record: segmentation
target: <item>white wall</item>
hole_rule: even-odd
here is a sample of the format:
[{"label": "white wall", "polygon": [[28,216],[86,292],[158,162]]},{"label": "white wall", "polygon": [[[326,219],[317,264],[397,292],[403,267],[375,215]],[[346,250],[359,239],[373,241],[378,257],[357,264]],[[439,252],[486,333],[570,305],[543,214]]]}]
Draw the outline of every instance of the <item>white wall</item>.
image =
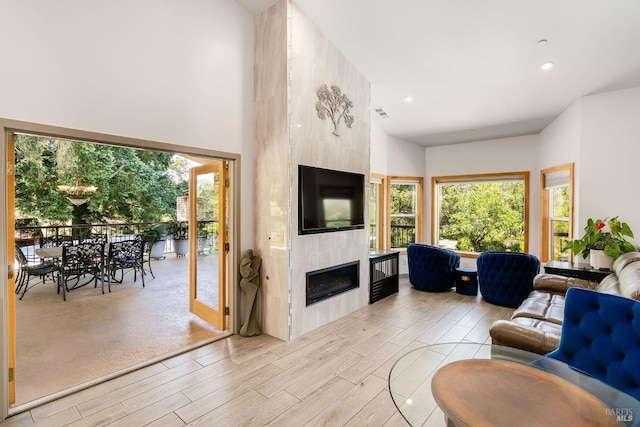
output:
[{"label": "white wall", "polygon": [[581,171],[579,181],[581,198],[578,206],[577,231],[582,231],[588,218],[600,218],[618,216],[636,232],[635,244],[640,242],[640,199],[637,195],[638,173],[638,160],[640,156],[640,87],[636,88],[582,97],[581,109],[580,138],[581,142],[579,163]]},{"label": "white wall", "polygon": [[375,122],[375,117],[372,116],[377,113],[371,113],[371,139],[370,162],[370,167],[371,173],[374,173],[383,175],[387,175],[388,164],[387,166],[388,158],[388,136]]},{"label": "white wall", "polygon": [[[0,27],[0,50],[3,60],[0,69],[0,117],[9,119],[240,154],[241,158],[241,251],[253,246],[253,36],[253,17],[234,0],[192,0],[185,2],[170,0],[105,1],[49,0],[2,0],[3,23]],[[6,414],[6,385],[0,391],[2,415]],[[4,332],[2,355],[6,354],[6,336]],[[7,366],[4,357],[0,355],[0,365]]]},{"label": "white wall", "polygon": [[[539,163],[540,169],[544,169],[569,163],[575,163],[579,160],[580,147],[581,98],[579,99],[568,108],[540,133],[539,154]],[[576,170],[573,172],[577,174],[578,164],[575,164]]]},{"label": "white wall", "polygon": [[[540,241],[539,236],[540,231],[539,222],[539,170],[538,161],[539,139],[538,135],[525,136],[426,148],[425,154],[426,162],[425,180],[427,199],[425,214],[426,241],[431,243],[431,179],[435,176],[441,176],[526,171],[530,172],[529,216],[529,253],[539,256]],[[463,265],[474,265],[465,259]]]},{"label": "white wall", "polygon": [[[425,164],[424,157],[425,147],[399,138],[388,135],[376,124],[376,120],[380,120],[375,113],[372,113],[371,128],[371,172],[388,176],[401,176],[424,177],[425,171]],[[408,274],[407,254],[405,253],[399,255],[399,274]],[[424,207],[426,207],[426,200],[424,200]],[[428,225],[425,221],[425,229]]]},{"label": "white wall", "polygon": [[568,163],[575,162],[574,236],[579,238],[588,218],[604,218],[619,215],[621,220],[627,222],[638,235],[634,240],[637,244],[640,240],[640,200],[633,195],[634,184],[638,182],[637,173],[637,159],[640,152],[640,87],[588,96],[579,99],[550,124],[540,135],[540,167],[545,168]]},{"label": "white wall", "polygon": [[3,0],[2,15],[7,18],[0,28],[0,49],[4,59],[0,74],[0,117],[23,121],[242,154],[242,205],[241,224],[243,249],[253,246],[253,226],[253,17],[234,0],[192,0],[188,2],[165,0],[110,1],[40,0],[25,1]]}]

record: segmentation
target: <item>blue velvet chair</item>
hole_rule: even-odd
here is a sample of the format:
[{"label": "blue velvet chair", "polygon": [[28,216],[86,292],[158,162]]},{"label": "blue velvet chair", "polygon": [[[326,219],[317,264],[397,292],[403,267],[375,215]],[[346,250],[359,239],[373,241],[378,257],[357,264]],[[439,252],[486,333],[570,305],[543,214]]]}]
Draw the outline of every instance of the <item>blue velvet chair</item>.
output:
[{"label": "blue velvet chair", "polygon": [[533,289],[533,280],[540,270],[540,262],[538,258],[529,254],[510,252],[484,252],[478,256],[476,263],[477,265],[479,288],[483,298],[487,301],[500,306],[517,307],[524,301]]},{"label": "blue velvet chair", "polygon": [[455,269],[460,265],[460,255],[455,252],[430,245],[420,244],[410,244],[407,249],[408,264],[409,272],[409,280],[412,286],[420,290],[427,291],[441,292],[450,290],[455,284]]},{"label": "blue velvet chair", "polygon": [[632,396],[636,399],[640,399],[640,302],[629,298],[578,288],[570,288],[566,294],[561,336],[558,349],[548,354],[547,356],[561,361],[580,371]]}]

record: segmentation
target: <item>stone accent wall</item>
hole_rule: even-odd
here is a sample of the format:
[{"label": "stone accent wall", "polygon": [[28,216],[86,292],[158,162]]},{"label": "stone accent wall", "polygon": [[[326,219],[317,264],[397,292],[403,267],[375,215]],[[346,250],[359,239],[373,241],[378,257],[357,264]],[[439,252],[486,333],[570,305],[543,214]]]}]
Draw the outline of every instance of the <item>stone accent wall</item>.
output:
[{"label": "stone accent wall", "polygon": [[[298,235],[298,165],[302,164],[365,174],[368,199],[370,152],[370,84],[319,31],[290,0],[282,0],[256,17],[256,56],[255,79],[256,118],[255,195],[256,220],[255,235],[256,252],[263,258],[260,305],[261,329],[266,333],[281,339],[290,340],[365,306],[368,300],[368,228],[311,235]],[[360,260],[360,287],[308,307],[305,302],[305,272]],[[316,111],[317,89],[324,84],[338,86],[352,101],[353,124],[348,129],[343,120],[338,129],[340,136],[333,135],[334,127],[330,119],[321,120]],[[368,217],[368,204],[365,199],[365,223]]]}]

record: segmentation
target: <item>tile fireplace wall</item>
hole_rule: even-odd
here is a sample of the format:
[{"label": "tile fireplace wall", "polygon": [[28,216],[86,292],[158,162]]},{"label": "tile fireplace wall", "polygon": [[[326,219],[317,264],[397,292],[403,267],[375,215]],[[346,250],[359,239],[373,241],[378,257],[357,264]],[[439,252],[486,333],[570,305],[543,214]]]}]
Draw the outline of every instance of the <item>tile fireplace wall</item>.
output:
[{"label": "tile fireplace wall", "polygon": [[[298,165],[302,164],[364,174],[368,199],[370,163],[370,84],[319,31],[290,0],[282,0],[255,18],[255,95],[256,103],[255,208],[256,212],[255,239],[256,251],[263,259],[259,307],[262,332],[284,340],[290,340],[350,313],[366,305],[368,300],[368,228],[311,235],[298,235]],[[360,286],[356,288],[315,304],[306,307],[306,272],[360,260]],[[338,127],[339,136],[332,135],[333,125],[329,119],[321,120],[316,113],[317,90],[322,84],[339,86],[354,104],[352,110],[355,119],[350,129],[342,121]],[[365,201],[365,223],[368,217],[368,205]]]}]

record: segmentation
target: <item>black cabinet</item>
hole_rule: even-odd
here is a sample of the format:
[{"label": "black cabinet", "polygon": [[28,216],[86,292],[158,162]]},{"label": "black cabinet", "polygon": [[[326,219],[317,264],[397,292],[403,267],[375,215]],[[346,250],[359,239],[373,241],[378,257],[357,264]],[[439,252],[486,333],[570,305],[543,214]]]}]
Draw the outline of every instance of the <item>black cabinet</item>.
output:
[{"label": "black cabinet", "polygon": [[398,292],[399,280],[399,272],[398,268],[399,260],[399,252],[395,251],[371,250],[369,255],[370,265],[370,294],[369,303],[371,304],[393,294]]},{"label": "black cabinet", "polygon": [[599,282],[612,272],[608,270],[599,270],[592,268],[589,264],[554,261],[549,261],[544,267],[545,273],[561,275],[567,277],[572,277],[600,283]]}]

